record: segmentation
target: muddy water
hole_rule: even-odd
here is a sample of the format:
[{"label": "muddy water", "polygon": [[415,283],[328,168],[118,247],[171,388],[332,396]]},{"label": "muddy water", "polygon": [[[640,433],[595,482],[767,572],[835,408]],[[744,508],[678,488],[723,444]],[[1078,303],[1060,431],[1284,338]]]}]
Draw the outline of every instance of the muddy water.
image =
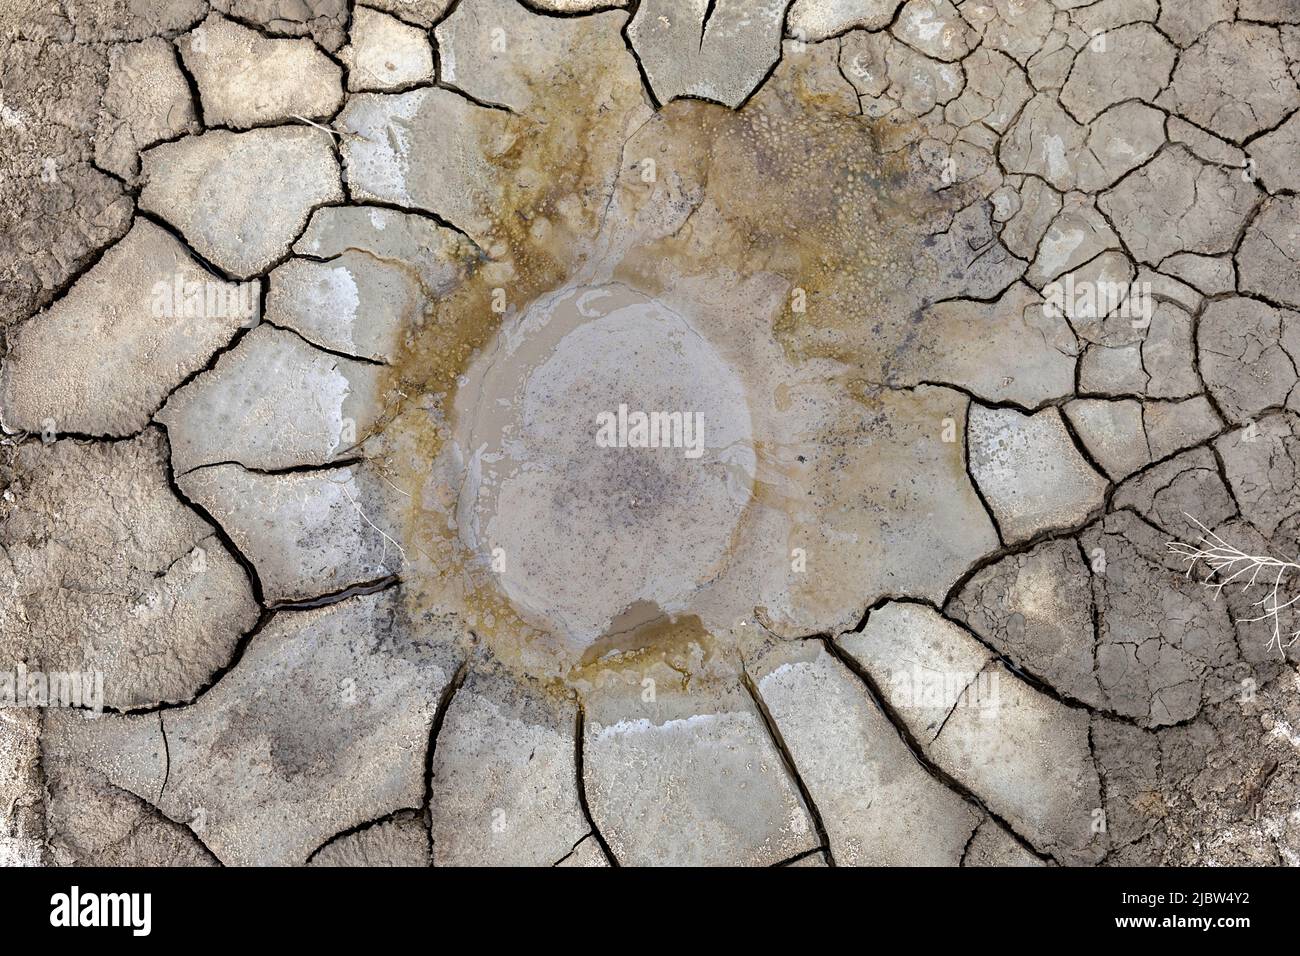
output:
[{"label": "muddy water", "polygon": [[[683,100],[652,114],[629,64],[589,63],[584,83],[547,90],[534,117],[518,120],[514,146],[496,157],[485,259],[412,330],[405,353],[391,372],[387,428],[367,448],[395,486],[408,557],[402,585],[413,614],[456,614],[505,663],[559,684],[585,679],[606,663],[650,654],[682,669],[730,652],[755,632],[804,633],[841,627],[861,614],[854,564],[872,543],[862,538],[860,487],[836,474],[882,424],[875,397],[893,350],[907,346],[929,268],[915,252],[967,199],[956,188],[937,193],[915,150],[897,149],[862,116],[823,46],[802,59],[791,57],[743,111]],[[696,414],[704,421],[701,453],[600,443],[600,415],[620,412]],[[589,108],[588,82],[603,90],[598,110]],[[809,549],[822,558],[808,573]]]},{"label": "muddy water", "polygon": [[527,621],[557,633],[583,651],[602,638],[655,622],[661,615],[692,612],[696,593],[724,570],[736,524],[750,502],[755,475],[755,455],[751,418],[740,376],[685,318],[622,285],[576,289],[545,299],[498,333],[496,343],[470,366],[453,405],[453,441],[446,451],[457,459],[462,477],[455,521],[463,544],[493,566],[498,586]]}]

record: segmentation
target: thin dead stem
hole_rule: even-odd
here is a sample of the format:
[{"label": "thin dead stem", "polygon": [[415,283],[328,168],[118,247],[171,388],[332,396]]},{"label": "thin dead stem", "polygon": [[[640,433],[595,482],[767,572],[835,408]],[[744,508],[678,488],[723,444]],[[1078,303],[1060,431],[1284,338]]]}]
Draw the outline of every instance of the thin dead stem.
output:
[{"label": "thin dead stem", "polygon": [[338,482],[340,487],[359,515],[370,527],[381,535],[385,542],[384,551],[381,555],[381,561],[386,558],[386,546],[390,543],[399,551],[404,564],[406,560],[406,550],[394,539],[374,523],[366,514],[349,487],[352,478],[351,474],[346,482]]},{"label": "thin dead stem", "polygon": [[1272,620],[1273,633],[1267,647],[1282,653],[1300,638],[1300,627],[1283,637],[1282,613],[1300,602],[1300,595],[1286,599],[1288,591],[1282,584],[1292,572],[1300,571],[1300,564],[1268,555],[1249,555],[1234,547],[1191,515],[1185,515],[1204,532],[1196,543],[1169,542],[1168,549],[1183,558],[1186,564],[1189,578],[1198,564],[1203,563],[1211,571],[1204,584],[1214,591],[1216,600],[1226,586],[1239,581],[1243,594],[1258,584],[1268,590],[1252,606],[1260,609],[1258,616],[1238,619],[1238,624]]},{"label": "thin dead stem", "polygon": [[[385,544],[380,556],[381,562],[387,559],[387,550],[389,543],[399,552],[403,566],[408,564],[410,560],[406,550],[399,542],[376,524],[371,519],[352,490],[355,477],[350,468],[346,479],[328,479],[334,483],[339,484],[342,491],[363,521],[383,538]],[[409,498],[409,494],[401,489],[388,478],[381,467],[370,460],[370,464],[385,482],[398,492]],[[432,563],[436,563],[432,555],[418,544],[414,549]]]},{"label": "thin dead stem", "polygon": [[359,133],[345,130],[343,131],[335,130],[302,116],[297,114],[291,114],[291,118],[313,127],[337,138],[341,138],[345,137],[368,142],[372,142],[369,138]]}]

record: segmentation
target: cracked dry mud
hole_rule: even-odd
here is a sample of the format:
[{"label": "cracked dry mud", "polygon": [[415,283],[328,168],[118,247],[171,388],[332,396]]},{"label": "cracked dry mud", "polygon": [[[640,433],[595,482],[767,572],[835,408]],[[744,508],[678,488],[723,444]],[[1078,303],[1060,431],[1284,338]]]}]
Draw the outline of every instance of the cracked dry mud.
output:
[{"label": "cracked dry mud", "polygon": [[[0,325],[0,673],[100,675],[103,695],[76,705],[0,707],[0,863],[28,865],[961,865],[1300,864],[1300,623],[1282,602],[1299,593],[1300,301],[1300,0],[528,0],[16,0],[0,9]],[[1253,579],[1179,553],[1207,537],[1256,560]],[[636,413],[664,412],[662,442],[637,442]]]}]

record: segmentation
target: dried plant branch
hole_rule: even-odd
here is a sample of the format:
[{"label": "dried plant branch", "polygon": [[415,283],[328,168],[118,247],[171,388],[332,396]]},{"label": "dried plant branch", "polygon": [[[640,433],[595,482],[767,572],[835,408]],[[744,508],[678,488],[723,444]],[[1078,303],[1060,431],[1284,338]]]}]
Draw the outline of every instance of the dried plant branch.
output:
[{"label": "dried plant branch", "polygon": [[385,542],[380,558],[382,562],[386,557],[387,544],[391,543],[401,555],[403,562],[406,562],[406,551],[400,544],[371,520],[359,503],[349,487],[349,482],[353,479],[350,474],[347,481],[337,482],[344,493],[359,515],[370,527],[381,535]]},{"label": "dried plant branch", "polygon": [[1183,558],[1187,564],[1186,574],[1189,578],[1197,565],[1203,563],[1210,572],[1204,583],[1215,592],[1216,601],[1226,586],[1236,581],[1241,582],[1243,594],[1258,583],[1267,590],[1251,605],[1260,609],[1259,616],[1238,619],[1238,624],[1272,620],[1273,634],[1267,646],[1282,653],[1300,638],[1300,626],[1283,638],[1282,613],[1300,602],[1300,593],[1288,599],[1282,583],[1294,572],[1300,572],[1300,564],[1268,555],[1249,555],[1231,545],[1191,515],[1185,515],[1204,532],[1196,543],[1169,542],[1168,549]]},{"label": "dried plant branch", "polygon": [[319,123],[297,114],[291,114],[291,118],[299,121],[340,139],[344,137],[369,142],[373,142],[367,137],[359,133],[345,130],[341,131],[330,128]]},{"label": "dried plant branch", "polygon": [[[383,538],[384,544],[380,557],[381,562],[387,559],[387,550],[389,543],[399,552],[403,564],[409,563],[409,557],[406,550],[400,543],[371,520],[352,489],[355,477],[350,468],[348,476],[342,479],[332,478],[328,480],[339,485],[344,494],[363,521]],[[371,459],[370,464],[383,479],[398,492],[410,498],[410,495],[396,486]],[[436,563],[432,555],[417,544],[414,549],[432,563]]]}]

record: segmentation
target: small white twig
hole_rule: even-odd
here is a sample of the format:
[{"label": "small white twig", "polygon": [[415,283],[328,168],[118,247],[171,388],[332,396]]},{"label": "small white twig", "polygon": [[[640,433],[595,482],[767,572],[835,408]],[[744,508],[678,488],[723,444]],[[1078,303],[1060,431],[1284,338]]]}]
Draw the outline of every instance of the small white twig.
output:
[{"label": "small white twig", "polygon": [[[391,543],[401,555],[403,562],[406,562],[406,553],[404,548],[395,540],[380,528],[366,515],[346,482],[340,482],[341,488],[360,516],[368,525],[382,536],[386,542]],[[381,555],[381,563],[385,555]]]},{"label": "small white twig", "polygon": [[379,465],[372,461],[371,463],[378,475],[392,488],[400,494],[408,498],[411,497],[410,493],[402,489],[391,480],[385,470]]},{"label": "small white twig", "polygon": [[[365,512],[349,486],[356,476],[351,474],[346,480],[331,479],[340,485],[345,495],[364,521],[384,538],[386,543],[383,552],[380,557],[381,563],[387,557],[387,543],[391,543],[400,554],[404,564],[410,560],[406,550],[392,537],[376,525]],[[372,464],[379,475],[398,492],[409,497],[408,493],[403,491],[390,481],[383,473],[382,469]],[[416,551],[432,563],[436,563],[432,555],[418,544],[412,544]]]},{"label": "small white twig", "polygon": [[335,137],[341,138],[345,136],[355,139],[359,139],[371,142],[368,138],[361,134],[351,131],[342,132],[335,130],[313,121],[305,117],[295,114],[291,114],[291,118],[323,131]]},{"label": "small white twig", "polygon": [[[1251,606],[1261,608],[1258,616],[1238,619],[1238,623],[1250,623],[1272,619],[1273,631],[1268,647],[1277,649],[1280,654],[1300,639],[1300,626],[1283,639],[1281,620],[1282,612],[1300,603],[1300,593],[1286,601],[1283,583],[1292,572],[1300,572],[1300,564],[1271,556],[1249,555],[1231,545],[1191,515],[1185,515],[1204,532],[1195,545],[1177,541],[1168,543],[1169,550],[1183,558],[1187,564],[1186,574],[1189,578],[1199,562],[1204,564],[1211,572],[1204,583],[1214,591],[1216,601],[1226,586],[1248,573],[1250,577],[1241,585],[1243,594],[1256,584],[1261,574],[1265,574],[1263,586],[1269,589]],[[1267,582],[1269,575],[1274,578],[1271,587]]]}]

